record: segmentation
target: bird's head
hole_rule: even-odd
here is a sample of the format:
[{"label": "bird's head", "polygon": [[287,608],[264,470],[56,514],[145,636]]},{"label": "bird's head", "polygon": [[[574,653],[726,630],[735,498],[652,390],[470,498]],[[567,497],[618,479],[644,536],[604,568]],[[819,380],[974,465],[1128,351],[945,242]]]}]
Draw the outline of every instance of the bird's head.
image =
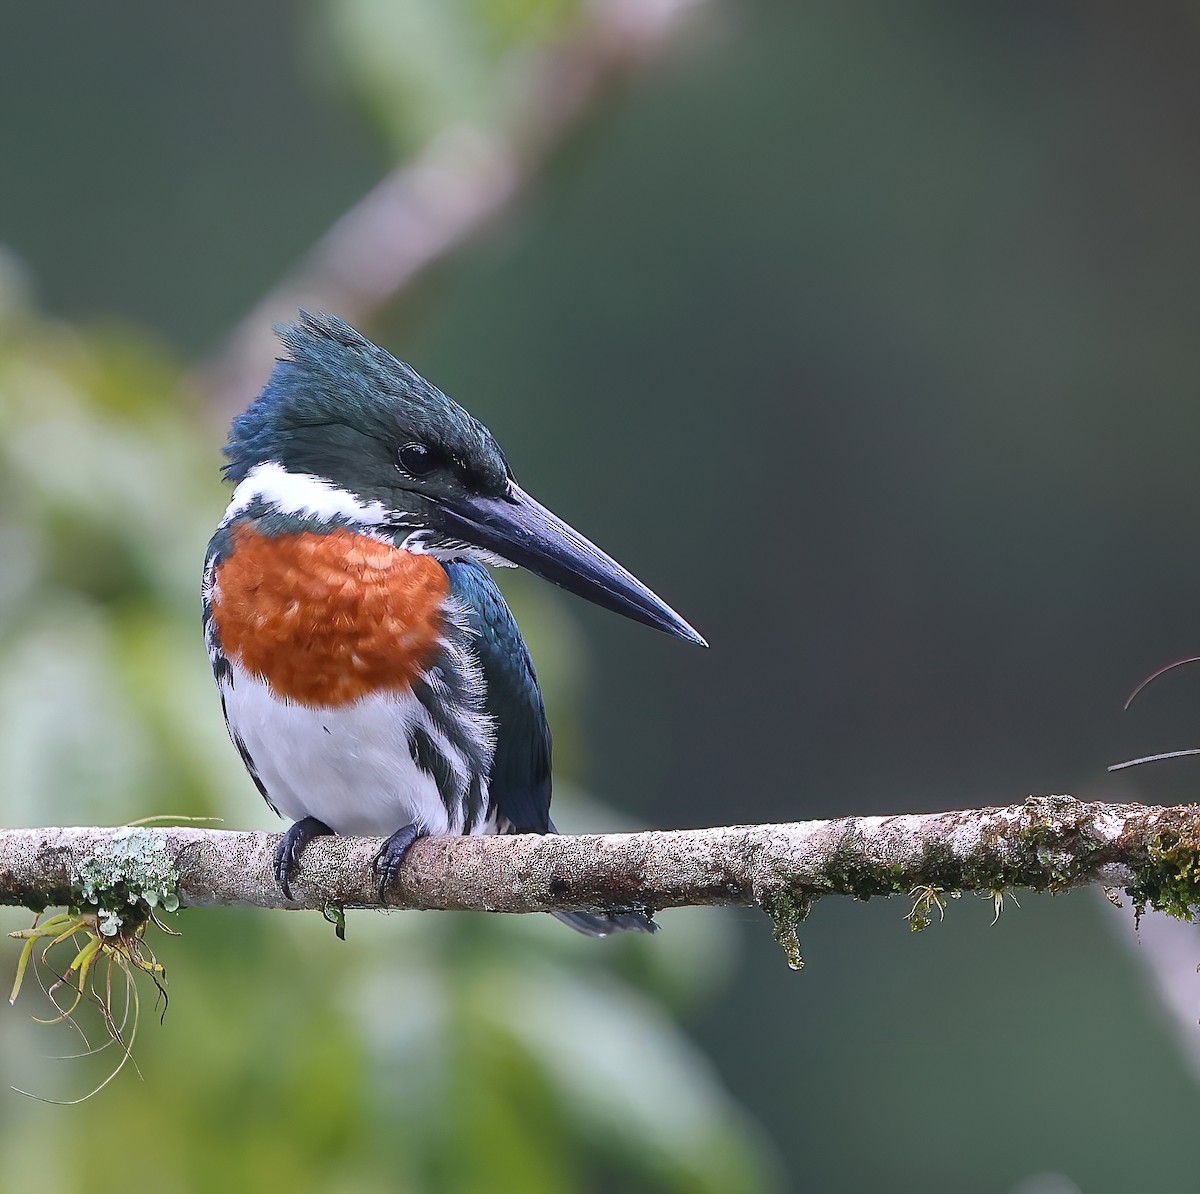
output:
[{"label": "bird's head", "polygon": [[489,429],[410,367],[376,346],[337,317],[302,312],[298,323],[279,329],[290,356],[279,361],[261,395],[233,422],[226,448],[226,477],[238,485],[240,505],[256,500],[291,513],[331,517],[393,536],[403,547],[447,558],[470,557],[518,565],[599,605],[686,640],[704,644],[697,632],[625,569],[521,489]]}]

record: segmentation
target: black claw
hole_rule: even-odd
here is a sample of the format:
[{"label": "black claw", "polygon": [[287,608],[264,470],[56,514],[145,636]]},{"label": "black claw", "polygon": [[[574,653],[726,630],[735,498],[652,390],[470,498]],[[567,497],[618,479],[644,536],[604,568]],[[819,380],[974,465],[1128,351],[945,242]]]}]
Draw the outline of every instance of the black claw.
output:
[{"label": "black claw", "polygon": [[427,836],[426,832],[412,823],[400,829],[387,838],[374,860],[374,868],[378,886],[379,897],[382,902],[395,881],[405,857],[412,846],[420,837]]},{"label": "black claw", "polygon": [[276,849],[274,859],[274,870],[277,883],[286,898],[292,899],[290,884],[299,867],[301,857],[308,844],[317,837],[333,834],[333,830],[323,822],[312,816],[307,816],[289,827],[281,839]]}]

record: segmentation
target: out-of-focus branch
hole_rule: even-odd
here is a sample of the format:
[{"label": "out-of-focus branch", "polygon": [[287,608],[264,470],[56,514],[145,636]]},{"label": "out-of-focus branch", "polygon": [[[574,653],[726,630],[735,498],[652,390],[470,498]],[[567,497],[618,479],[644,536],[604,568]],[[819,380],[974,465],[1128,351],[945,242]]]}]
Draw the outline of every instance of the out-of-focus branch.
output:
[{"label": "out-of-focus branch", "polygon": [[1108,920],[1116,936],[1132,957],[1145,971],[1166,1013],[1173,1025],[1180,1051],[1196,1079],[1200,1082],[1200,1033],[1196,1030],[1200,1015],[1200,987],[1197,976],[1197,963],[1200,958],[1200,930],[1194,920],[1186,921],[1161,916],[1148,918],[1136,927],[1118,911],[1110,909]]},{"label": "out-of-focus branch", "polygon": [[1088,883],[1127,888],[1135,903],[1186,916],[1200,903],[1200,808],[1082,803],[1069,796],[1042,796],[1016,806],[940,813],[644,833],[568,836],[446,837],[421,840],[412,848],[394,889],[381,904],[374,889],[371,863],[379,841],[346,837],[318,839],[306,852],[292,902],[283,898],[273,879],[271,861],[277,835],[187,828],[0,830],[0,903],[42,906],[79,901],[81,886],[138,893],[148,885],[188,906],[234,904],[276,908],[380,907],[518,912],[723,904],[759,905],[770,914],[783,941],[816,899],[832,893],[860,897],[900,894],[935,902],[939,892],[967,890],[998,893],[1015,888],[1055,892]]},{"label": "out-of-focus branch", "polygon": [[243,320],[219,354],[202,369],[201,384],[223,416],[240,409],[262,386],[277,352],[271,324],[292,317],[298,307],[332,311],[356,324],[404,290],[428,267],[468,243],[508,207],[574,125],[620,81],[650,62],[702,0],[591,0],[568,36],[548,47],[530,66],[530,85],[523,105],[506,130],[460,127],[447,130],[390,173],[333,224],[298,265]]}]

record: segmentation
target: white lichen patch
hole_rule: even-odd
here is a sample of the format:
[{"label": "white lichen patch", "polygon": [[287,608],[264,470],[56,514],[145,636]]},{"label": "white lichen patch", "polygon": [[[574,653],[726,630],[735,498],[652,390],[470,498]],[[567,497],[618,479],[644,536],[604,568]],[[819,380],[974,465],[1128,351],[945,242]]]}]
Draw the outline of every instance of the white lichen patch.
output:
[{"label": "white lichen patch", "polygon": [[953,857],[960,859],[971,856],[979,847],[982,839],[984,826],[980,825],[980,819],[963,817],[957,820],[949,840],[950,851]]},{"label": "white lichen patch", "polygon": [[123,924],[122,911],[140,903],[151,909],[160,908],[171,913],[180,906],[177,891],[178,873],[170,853],[160,835],[149,829],[127,826],[118,829],[83,860],[79,861],[72,870],[72,886],[80,892],[81,901],[99,909],[100,933],[113,937]]},{"label": "white lichen patch", "polygon": [[1094,835],[1106,842],[1115,842],[1126,829],[1126,818],[1118,812],[1102,810],[1095,813],[1092,819],[1092,831]]},{"label": "white lichen patch", "polygon": [[878,831],[900,819],[882,816],[864,816],[855,819],[855,826],[865,839],[870,840]]}]

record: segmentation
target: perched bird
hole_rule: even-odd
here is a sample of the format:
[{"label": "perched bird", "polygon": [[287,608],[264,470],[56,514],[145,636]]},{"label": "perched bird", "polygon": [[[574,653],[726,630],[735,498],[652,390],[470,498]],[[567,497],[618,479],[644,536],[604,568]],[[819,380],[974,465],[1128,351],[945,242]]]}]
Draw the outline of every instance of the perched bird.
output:
[{"label": "perched bird", "polygon": [[[698,633],[627,571],[521,489],[491,433],[439,389],[336,317],[301,312],[299,322],[279,330],[289,355],[278,361],[263,391],[231,425],[223,471],[236,488],[206,556],[202,590],[205,637],[230,737],[261,795],[276,812],[293,820],[274,857],[277,882],[287,896],[308,842],[325,833],[384,837],[374,870],[381,893],[389,889],[412,842],[427,834],[551,833],[551,735],[530,653],[487,566],[518,565],[606,608],[702,646]],[[643,909],[617,913],[560,913],[559,918],[587,935],[656,927]]]}]

